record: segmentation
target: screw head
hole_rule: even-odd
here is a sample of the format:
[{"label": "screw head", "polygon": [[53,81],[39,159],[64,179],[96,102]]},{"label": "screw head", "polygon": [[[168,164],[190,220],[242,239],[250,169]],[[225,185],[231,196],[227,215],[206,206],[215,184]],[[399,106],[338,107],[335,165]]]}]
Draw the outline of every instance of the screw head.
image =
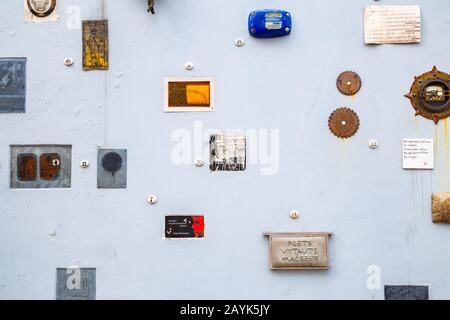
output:
[{"label": "screw head", "polygon": [[58,167],[60,164],[60,160],[59,159],[56,159],[52,160],[52,165],[56,167]]},{"label": "screw head", "polygon": [[374,149],[376,149],[378,146],[378,141],[376,140],[370,140],[368,144],[369,148]]},{"label": "screw head", "polygon": [[74,64],[74,60],[71,58],[69,57],[64,59],[64,64],[67,66],[72,66]]},{"label": "screw head", "polygon": [[290,30],[289,26],[288,28],[287,26],[285,29],[285,32],[289,32]]},{"label": "screw head", "polygon": [[235,45],[238,47],[242,47],[245,43],[245,41],[243,39],[239,38],[238,37],[235,41]]},{"label": "screw head", "polygon": [[289,214],[290,218],[295,220],[299,218],[299,212],[296,210],[292,210]]},{"label": "screw head", "polygon": [[184,67],[185,67],[186,70],[191,70],[195,67],[194,66],[193,62],[189,61],[187,62],[186,62]]},{"label": "screw head", "polygon": [[147,199],[148,203],[153,205],[154,204],[157,202],[157,197],[154,195],[149,195]]},{"label": "screw head", "polygon": [[251,32],[254,33],[256,32],[256,29],[255,28],[251,28]]},{"label": "screw head", "polygon": [[80,167],[84,169],[89,167],[89,161],[87,160],[83,160],[81,161],[80,162]]},{"label": "screw head", "polygon": [[198,167],[202,167],[205,163],[202,159],[198,159],[196,160],[195,161],[195,165]]}]

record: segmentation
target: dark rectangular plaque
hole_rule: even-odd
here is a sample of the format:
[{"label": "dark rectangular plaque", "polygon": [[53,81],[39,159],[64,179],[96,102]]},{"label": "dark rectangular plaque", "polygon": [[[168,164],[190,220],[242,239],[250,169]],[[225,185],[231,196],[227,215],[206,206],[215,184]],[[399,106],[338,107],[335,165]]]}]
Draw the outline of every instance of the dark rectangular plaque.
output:
[{"label": "dark rectangular plaque", "polygon": [[429,300],[429,290],[428,286],[401,285],[385,285],[385,300]]},{"label": "dark rectangular plaque", "polygon": [[127,182],[127,149],[98,149],[97,176],[97,187],[100,189],[121,189],[126,188]]},{"label": "dark rectangular plaque", "polygon": [[183,239],[194,238],[205,238],[205,221],[204,216],[165,216],[165,238]]},{"label": "dark rectangular plaque", "polygon": [[26,58],[0,58],[0,113],[25,113],[26,81]]},{"label": "dark rectangular plaque", "polygon": [[109,70],[108,33],[108,20],[90,20],[88,21],[83,21],[82,27],[83,29],[83,68],[85,71],[94,70]]},{"label": "dark rectangular plaque", "polygon": [[57,268],[56,300],[96,300],[96,268]]}]

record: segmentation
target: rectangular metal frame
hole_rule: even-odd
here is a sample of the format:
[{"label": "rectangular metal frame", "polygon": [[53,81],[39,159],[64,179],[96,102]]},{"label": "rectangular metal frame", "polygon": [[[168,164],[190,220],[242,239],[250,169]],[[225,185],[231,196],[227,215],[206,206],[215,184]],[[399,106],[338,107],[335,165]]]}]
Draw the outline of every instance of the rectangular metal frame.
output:
[{"label": "rectangular metal frame", "polygon": [[[11,189],[35,189],[58,188],[71,188],[71,177],[72,145],[54,145],[46,144],[44,145],[10,145],[10,156],[11,154],[10,163],[11,167],[10,172],[10,185]],[[58,178],[54,180],[42,180],[40,177],[40,160],[39,162],[40,155],[45,153],[57,153],[61,156],[60,170],[60,174]],[[18,179],[17,156],[23,153],[35,154],[37,158],[37,178],[33,181],[22,181]]]}]

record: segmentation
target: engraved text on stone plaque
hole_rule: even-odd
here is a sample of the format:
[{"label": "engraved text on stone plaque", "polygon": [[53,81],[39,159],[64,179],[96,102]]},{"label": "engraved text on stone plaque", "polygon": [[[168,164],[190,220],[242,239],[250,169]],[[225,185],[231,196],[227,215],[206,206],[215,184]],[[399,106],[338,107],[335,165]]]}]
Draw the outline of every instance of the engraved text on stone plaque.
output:
[{"label": "engraved text on stone plaque", "polygon": [[328,260],[328,239],[331,233],[268,233],[266,234],[269,238],[269,252],[271,269],[328,269],[329,265]]}]

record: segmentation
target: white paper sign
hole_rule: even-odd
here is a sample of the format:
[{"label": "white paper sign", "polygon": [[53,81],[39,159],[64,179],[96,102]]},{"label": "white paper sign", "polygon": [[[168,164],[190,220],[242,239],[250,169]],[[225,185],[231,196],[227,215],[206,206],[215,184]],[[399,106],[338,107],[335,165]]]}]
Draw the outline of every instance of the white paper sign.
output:
[{"label": "white paper sign", "polygon": [[398,6],[369,6],[364,9],[364,26],[365,44],[385,44],[408,43],[419,43],[421,40],[421,18],[420,7],[415,5],[412,6],[404,5]]},{"label": "white paper sign", "polygon": [[434,169],[434,144],[433,139],[406,139],[406,137],[403,141],[403,169]]}]

